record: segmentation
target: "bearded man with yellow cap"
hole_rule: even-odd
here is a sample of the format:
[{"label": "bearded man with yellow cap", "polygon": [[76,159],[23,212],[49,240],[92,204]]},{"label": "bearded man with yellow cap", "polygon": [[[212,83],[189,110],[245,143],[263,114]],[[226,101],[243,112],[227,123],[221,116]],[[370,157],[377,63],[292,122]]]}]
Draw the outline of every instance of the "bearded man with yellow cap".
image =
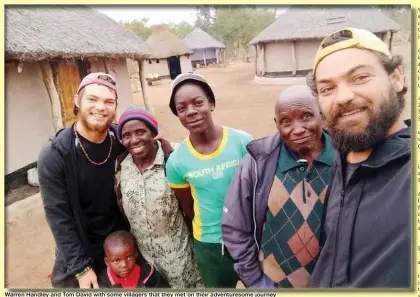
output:
[{"label": "bearded man with yellow cap", "polygon": [[322,41],[316,56],[313,71],[308,77],[308,84],[317,97],[325,123],[337,152],[332,169],[332,176],[324,203],[325,210],[322,220],[321,252],[310,280],[310,287],[398,288],[407,288],[411,286],[412,243],[411,144],[411,121],[405,122],[401,115],[405,104],[404,96],[407,90],[403,73],[401,57],[392,55],[385,44],[372,33],[362,29],[346,28],[331,34]]}]

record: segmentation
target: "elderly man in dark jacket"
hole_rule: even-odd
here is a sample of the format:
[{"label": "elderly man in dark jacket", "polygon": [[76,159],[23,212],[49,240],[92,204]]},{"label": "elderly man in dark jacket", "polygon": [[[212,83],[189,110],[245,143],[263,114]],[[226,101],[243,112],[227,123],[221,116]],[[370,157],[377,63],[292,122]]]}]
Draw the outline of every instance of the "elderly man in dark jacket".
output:
[{"label": "elderly man in dark jacket", "polygon": [[56,245],[56,258],[52,273],[52,286],[58,288],[98,288],[97,273],[105,267],[104,260],[103,243],[107,235],[116,230],[127,229],[118,207],[116,195],[114,190],[113,176],[116,158],[124,149],[115,136],[115,130],[110,126],[115,117],[118,94],[116,82],[112,77],[104,73],[91,73],[83,79],[75,96],[75,105],[74,110],[78,117],[78,121],[62,131],[44,147],[39,156],[38,165],[40,189],[47,221],[51,229]]},{"label": "elderly man in dark jacket", "polygon": [[280,95],[275,107],[275,121],[278,133],[273,136],[255,140],[247,145],[247,153],[239,165],[226,194],[222,224],[222,231],[224,243],[235,261],[235,269],[245,286],[251,288],[306,288],[319,252],[320,226],[324,210],[323,203],[329,181],[334,154],[333,148],[329,135],[323,130],[320,111],[315,97],[307,86],[293,86],[284,90]]},{"label": "elderly man in dark jacket", "polygon": [[412,206],[411,183],[411,129],[409,121],[404,122],[401,115],[404,108],[406,88],[401,58],[390,53],[386,44],[372,33],[365,30],[353,28],[345,28],[331,34],[323,40],[316,56],[313,75],[309,76],[308,82],[316,94],[329,131],[335,147],[338,151],[333,168],[333,177],[326,196],[325,241],[310,282],[312,287],[401,288],[410,288],[412,279],[411,272],[411,245]]}]

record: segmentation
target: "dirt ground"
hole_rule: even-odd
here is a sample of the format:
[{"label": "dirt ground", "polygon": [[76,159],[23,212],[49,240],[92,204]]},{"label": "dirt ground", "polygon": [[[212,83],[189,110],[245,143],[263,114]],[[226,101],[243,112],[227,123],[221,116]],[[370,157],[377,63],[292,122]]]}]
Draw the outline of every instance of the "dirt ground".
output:
[{"label": "dirt ground", "polygon": [[[44,216],[40,195],[38,194],[14,203],[6,207],[6,276],[5,285],[9,288],[47,288],[51,287],[48,276],[51,271],[54,258],[54,242]],[[214,68],[200,69],[195,71],[204,75],[213,89],[216,97],[216,108],[214,112],[216,123],[245,130],[255,137],[261,137],[275,132],[275,127],[273,121],[273,105],[281,90],[287,86],[279,85],[260,85],[253,82],[255,67],[253,63],[236,63],[223,68]],[[177,118],[171,112],[168,105],[171,84],[170,80],[164,80],[149,88],[152,104],[161,126],[161,135],[173,141],[180,141],[187,135],[187,131],[182,127]],[[395,46],[394,51],[403,55],[406,61],[405,66],[408,87],[411,87],[411,67],[410,63],[411,55],[409,45]],[[411,110],[411,92],[407,96],[407,106],[404,112],[405,118],[410,118]],[[143,106],[141,93],[133,93],[135,105]]]}]

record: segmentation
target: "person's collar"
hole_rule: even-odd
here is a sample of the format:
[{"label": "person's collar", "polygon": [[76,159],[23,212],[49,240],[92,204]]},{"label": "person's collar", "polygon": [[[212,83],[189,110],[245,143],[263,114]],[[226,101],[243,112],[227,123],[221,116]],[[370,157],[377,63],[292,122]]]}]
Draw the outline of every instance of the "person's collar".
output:
[{"label": "person's collar", "polygon": [[138,282],[140,278],[141,273],[141,269],[139,265],[137,263],[134,268],[127,277],[123,278],[120,277],[115,274],[108,266],[107,271],[109,278],[109,279],[112,285],[120,285],[123,287],[132,288],[136,288]]},{"label": "person's collar", "polygon": [[158,147],[155,159],[153,163],[153,167],[155,165],[164,165],[164,153],[160,141],[155,141],[155,143]]},{"label": "person's collar", "polygon": [[[286,144],[283,141],[280,153],[279,162],[280,170],[285,173],[291,169],[302,165],[297,161],[300,159],[297,153],[288,148]],[[334,159],[334,149],[330,138],[324,130],[322,133],[322,138],[324,143],[324,147],[322,151],[319,156],[313,160],[319,162],[326,164],[328,166],[332,166]]]}]

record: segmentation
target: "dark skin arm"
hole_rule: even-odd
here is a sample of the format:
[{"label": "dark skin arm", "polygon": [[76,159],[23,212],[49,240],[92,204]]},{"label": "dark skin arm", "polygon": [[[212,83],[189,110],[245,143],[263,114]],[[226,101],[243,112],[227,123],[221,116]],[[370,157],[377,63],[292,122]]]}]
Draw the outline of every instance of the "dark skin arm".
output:
[{"label": "dark skin arm", "polygon": [[192,235],[192,221],[194,217],[194,213],[193,204],[194,203],[190,188],[182,188],[178,189],[174,189],[175,194],[177,198],[181,205],[182,210],[184,214],[184,219],[190,232],[191,232]]}]

